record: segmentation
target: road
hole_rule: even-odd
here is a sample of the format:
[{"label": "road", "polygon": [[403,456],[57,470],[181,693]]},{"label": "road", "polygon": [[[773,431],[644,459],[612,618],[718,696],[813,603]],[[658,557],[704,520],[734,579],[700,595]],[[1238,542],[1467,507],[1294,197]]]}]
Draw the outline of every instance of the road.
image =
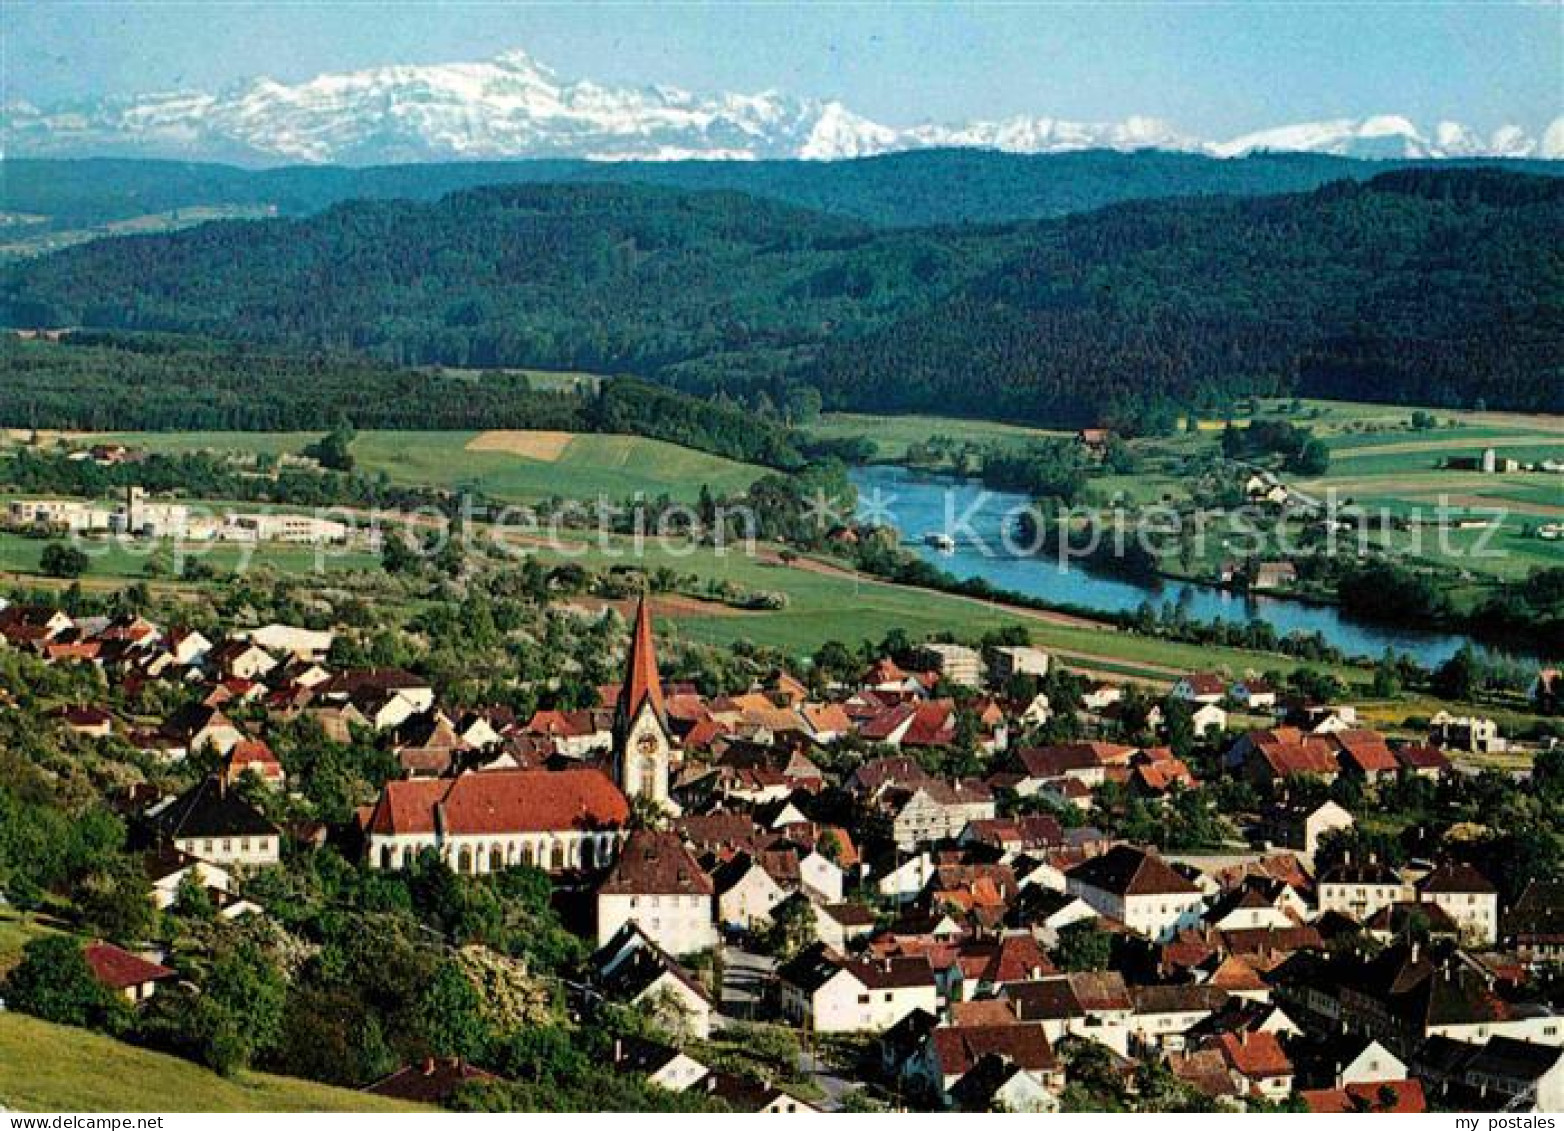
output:
[{"label": "road", "polygon": [[777,966],[776,959],[730,945],[724,948],[723,980],[721,998],[721,1013],[736,1019],[755,1019],[760,1016],[759,1008]]}]

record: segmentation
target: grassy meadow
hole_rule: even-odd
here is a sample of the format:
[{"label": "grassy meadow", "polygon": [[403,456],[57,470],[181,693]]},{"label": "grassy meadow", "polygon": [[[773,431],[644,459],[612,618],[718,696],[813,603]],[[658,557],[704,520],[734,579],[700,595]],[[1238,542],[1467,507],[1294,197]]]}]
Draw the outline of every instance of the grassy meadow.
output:
[{"label": "grassy meadow", "polygon": [[[651,498],[663,495],[694,503],[703,483],[716,493],[741,492],[763,473],[760,468],[653,439],[621,435],[539,432],[429,432],[371,431],[358,434],[351,448],[359,469],[371,474],[385,473],[393,482],[478,491],[504,501],[526,503],[555,497],[595,498],[602,494],[618,500],[642,493]],[[158,452],[220,451],[278,456],[297,452],[320,437],[318,433],[174,432],[106,434],[97,438]]]},{"label": "grassy meadow", "polygon": [[[1339,504],[1349,503],[1399,516],[1445,514],[1448,518],[1487,517],[1495,522],[1492,531],[1446,529],[1442,540],[1438,528],[1393,532],[1373,542],[1415,558],[1499,579],[1521,577],[1533,568],[1564,565],[1564,543],[1543,541],[1533,533],[1538,525],[1564,521],[1564,474],[1520,471],[1491,474],[1445,469],[1445,459],[1479,457],[1486,448],[1523,463],[1564,460],[1564,417],[1456,410],[1426,410],[1436,417],[1433,428],[1411,428],[1412,406],[1304,400],[1295,413],[1288,401],[1263,401],[1256,416],[1308,426],[1329,447],[1331,459],[1326,475],[1298,480],[1293,485],[1323,500],[1333,493]],[[1198,431],[1155,441],[1149,445],[1176,457],[1211,450],[1225,420],[1200,420]],[[1124,486],[1131,499],[1177,492],[1177,481],[1158,465]],[[1118,480],[1097,480],[1097,485],[1118,484]]]},{"label": "grassy meadow", "polygon": [[188,1061],[129,1045],[98,1034],[48,1023],[21,1014],[0,1012],[0,1107],[33,1112],[343,1112],[384,1113],[428,1110],[356,1091],[253,1071],[224,1078]]},{"label": "grassy meadow", "polygon": [[[379,555],[337,547],[326,547],[318,558],[312,546],[271,543],[191,543],[177,550],[188,562],[203,562],[219,576],[230,575],[240,569],[267,568],[284,575],[301,575],[315,571],[319,562],[329,574],[379,568]],[[155,558],[164,568],[159,576],[167,576],[177,551],[167,543],[100,541],[84,538],[78,543],[88,554],[91,561],[83,578],[138,580],[148,578],[147,563]],[[9,532],[0,532],[0,574],[37,574],[47,541]]]},{"label": "grassy meadow", "polygon": [[1022,445],[1030,440],[1073,433],[991,421],[924,415],[879,416],[849,413],[828,413],[804,430],[810,435],[823,439],[840,439],[862,436],[872,440],[879,447],[875,459],[881,462],[896,462],[902,459],[910,445],[925,442],[935,435],[947,437],[961,443]]},{"label": "grassy meadow", "polygon": [[[735,549],[719,556],[712,548],[646,542],[644,558],[634,560],[628,540],[610,539],[605,542],[559,549],[527,548],[546,564],[572,561],[590,569],[633,564],[651,571],[664,566],[684,575],[787,595],[786,609],[744,612],[712,604],[676,607],[658,614],[666,630],[691,641],[721,645],[743,640],[805,654],[829,638],[851,643],[879,639],[896,627],[916,638],[951,632],[972,639],[991,629],[1018,624],[1026,626],[1035,642],[1059,654],[1072,667],[1132,676],[1154,682],[1170,682],[1185,670],[1218,667],[1235,674],[1273,670],[1290,671],[1300,663],[1285,656],[1185,644],[1114,631],[1099,624],[1000,605],[959,595],[914,589],[860,575],[806,558],[789,564],[767,551],[749,557]],[[1335,669],[1344,678],[1365,678],[1361,670]]]}]

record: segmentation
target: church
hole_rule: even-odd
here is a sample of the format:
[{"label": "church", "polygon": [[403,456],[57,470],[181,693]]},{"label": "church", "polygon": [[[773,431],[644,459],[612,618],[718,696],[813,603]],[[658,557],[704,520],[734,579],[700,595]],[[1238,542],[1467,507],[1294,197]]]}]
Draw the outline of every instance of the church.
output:
[{"label": "church", "polygon": [[460,873],[483,873],[517,865],[536,866],[554,873],[605,868],[614,861],[631,822],[629,798],[646,797],[673,814],[678,808],[669,798],[670,767],[675,749],[655,657],[649,607],[644,597],[636,613],[624,680],[615,713],[610,773],[592,766],[560,770],[505,770],[464,773],[456,777],[388,782],[363,825],[370,866],[394,870],[409,866],[421,851],[432,850]]},{"label": "church", "polygon": [[648,599],[643,595],[636,612],[624,680],[620,690],[613,723],[612,772],[615,781],[627,798],[645,797],[670,810],[674,808],[668,792],[674,745],[656,659]]}]

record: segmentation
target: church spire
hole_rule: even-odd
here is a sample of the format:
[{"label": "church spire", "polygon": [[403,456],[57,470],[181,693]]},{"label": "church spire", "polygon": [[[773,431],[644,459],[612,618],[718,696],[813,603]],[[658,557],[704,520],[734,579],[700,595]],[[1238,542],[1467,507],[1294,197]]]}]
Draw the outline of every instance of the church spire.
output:
[{"label": "church spire", "polygon": [[643,593],[637,610],[628,657],[626,674],[619,700],[620,717],[627,722],[634,719],[643,704],[649,702],[659,722],[666,718],[664,698],[656,661],[648,598]]}]

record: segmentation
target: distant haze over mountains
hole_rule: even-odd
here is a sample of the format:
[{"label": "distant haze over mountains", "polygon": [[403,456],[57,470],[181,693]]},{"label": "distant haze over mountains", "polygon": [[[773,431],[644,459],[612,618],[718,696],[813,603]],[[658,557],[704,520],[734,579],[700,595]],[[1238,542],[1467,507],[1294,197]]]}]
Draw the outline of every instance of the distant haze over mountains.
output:
[{"label": "distant haze over mountains", "polygon": [[484,62],[386,67],[322,76],[292,85],[261,78],[213,93],[182,91],[43,107],[12,99],[3,109],[5,156],[152,156],[262,164],[303,163],[363,164],[536,157],[636,160],[801,158],[826,160],[936,147],[990,148],[1019,153],[1049,153],[1093,149],[1165,149],[1229,157],[1267,149],[1383,158],[1518,157],[1564,159],[1564,116],[1554,120],[1537,137],[1512,124],[1485,136],[1457,122],[1440,122],[1426,129],[1398,115],[1287,124],[1228,139],[1200,138],[1156,117],[1133,117],[1117,122],[1074,122],[1043,116],[900,128],[873,122],[837,102],[806,99],[774,91],[751,94],[696,94],[669,86],[617,87],[563,79],[518,50]]}]

